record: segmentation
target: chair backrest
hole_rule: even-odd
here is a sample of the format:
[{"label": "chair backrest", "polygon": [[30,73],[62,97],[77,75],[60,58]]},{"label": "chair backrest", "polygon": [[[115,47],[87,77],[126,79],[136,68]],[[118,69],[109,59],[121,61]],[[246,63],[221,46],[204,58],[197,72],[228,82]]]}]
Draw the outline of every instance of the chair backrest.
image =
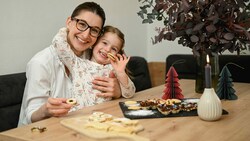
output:
[{"label": "chair backrest", "polygon": [[0,77],[0,101],[1,99],[0,106],[0,132],[6,130],[11,129],[17,127],[18,119],[19,121],[19,116],[22,100],[26,79],[25,73],[18,73],[14,74],[2,75]]},{"label": "chair backrest", "polygon": [[[219,60],[220,72],[224,66],[228,63],[234,63],[243,67],[245,68],[243,69],[239,68],[234,65],[227,65],[228,68],[232,75],[232,78],[234,82],[239,82],[250,83],[250,74],[249,76],[250,68],[250,55],[219,55]],[[171,54],[173,55],[169,55],[166,59],[166,73],[167,73],[172,64],[178,60],[184,59],[185,61],[186,62],[174,65],[175,68],[178,74],[179,79],[195,79],[196,77],[196,60],[194,56],[195,55],[189,54]]]},{"label": "chair backrest", "polygon": [[173,65],[176,71],[178,74],[178,78],[181,79],[195,79],[196,77],[196,65],[195,63],[196,61],[194,56],[190,54],[170,54],[166,59],[166,75],[169,69],[173,64],[174,63],[179,60],[185,60],[185,62]]},{"label": "chair backrest", "polygon": [[232,78],[234,82],[237,82],[250,83],[250,55],[220,55],[219,58],[220,71],[227,63],[234,63],[244,68],[245,69],[242,69],[234,65],[230,65],[228,64],[227,66],[229,70],[232,75]]},{"label": "chair backrest", "polygon": [[145,58],[137,56],[131,56],[130,60],[127,65],[127,67],[131,73],[132,78],[131,79],[134,83],[136,88],[136,92],[147,89],[152,87],[149,71],[148,64]]}]

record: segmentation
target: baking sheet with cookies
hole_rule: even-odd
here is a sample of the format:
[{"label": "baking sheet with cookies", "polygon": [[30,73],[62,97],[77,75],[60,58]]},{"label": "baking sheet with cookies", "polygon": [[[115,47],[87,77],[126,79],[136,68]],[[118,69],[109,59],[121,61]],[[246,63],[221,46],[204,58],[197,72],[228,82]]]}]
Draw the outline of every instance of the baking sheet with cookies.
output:
[{"label": "baking sheet with cookies", "polygon": [[[143,100],[145,101],[131,101],[119,102],[119,105],[123,113],[124,117],[132,119],[140,119],[155,118],[159,118],[178,117],[183,117],[194,116],[198,116],[197,109],[197,107],[189,110],[180,110],[177,112],[169,112],[168,114],[164,114],[164,113],[159,111],[159,108],[154,107],[156,108],[148,107],[146,108],[141,106],[141,103],[146,101],[148,100]],[[184,104],[182,103],[195,105],[197,106],[199,99],[193,98],[188,98],[180,101],[179,104]],[[230,114],[225,110],[223,109],[223,115]],[[175,105],[173,104],[172,104],[170,105]]]}]

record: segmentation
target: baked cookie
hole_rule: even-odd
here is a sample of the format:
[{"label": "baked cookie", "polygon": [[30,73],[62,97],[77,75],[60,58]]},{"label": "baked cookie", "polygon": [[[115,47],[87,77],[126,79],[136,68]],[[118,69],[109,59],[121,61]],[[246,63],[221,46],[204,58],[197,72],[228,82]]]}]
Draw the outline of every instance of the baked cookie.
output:
[{"label": "baked cookie", "polygon": [[113,61],[117,61],[116,60],[113,54],[109,53],[107,53],[107,57]]},{"label": "baked cookie", "polygon": [[73,98],[69,98],[69,100],[68,98],[66,102],[67,104],[76,105],[77,104],[77,100]]},{"label": "baked cookie", "polygon": [[108,121],[113,119],[113,116],[112,115],[101,112],[94,112],[93,114],[89,116],[89,121],[98,122],[103,122]]},{"label": "baked cookie", "polygon": [[137,106],[140,105],[136,102],[138,101],[125,101],[124,103],[127,107],[132,106]]},{"label": "baked cookie", "polygon": [[128,109],[131,110],[139,110],[143,108],[139,106],[138,106],[128,106]]},{"label": "baked cookie", "polygon": [[[96,112],[89,116],[89,117],[86,124],[84,126],[85,128],[95,130],[109,132],[118,133],[135,134],[143,130],[144,129],[142,125],[140,125],[138,120],[131,120],[127,118],[117,118],[112,116],[112,115],[100,112]],[[104,120],[99,120],[101,119],[106,119]]]}]

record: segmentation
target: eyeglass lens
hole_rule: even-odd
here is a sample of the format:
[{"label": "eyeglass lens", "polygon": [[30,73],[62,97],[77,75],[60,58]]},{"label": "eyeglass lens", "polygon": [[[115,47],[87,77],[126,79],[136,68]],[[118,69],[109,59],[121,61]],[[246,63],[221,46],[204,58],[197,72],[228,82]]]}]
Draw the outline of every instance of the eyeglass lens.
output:
[{"label": "eyeglass lens", "polygon": [[79,19],[76,19],[76,26],[78,30],[83,31],[88,30],[86,29],[90,28],[90,35],[94,37],[98,37],[100,34],[101,30],[97,27],[92,27],[87,24],[88,23],[84,21]]}]

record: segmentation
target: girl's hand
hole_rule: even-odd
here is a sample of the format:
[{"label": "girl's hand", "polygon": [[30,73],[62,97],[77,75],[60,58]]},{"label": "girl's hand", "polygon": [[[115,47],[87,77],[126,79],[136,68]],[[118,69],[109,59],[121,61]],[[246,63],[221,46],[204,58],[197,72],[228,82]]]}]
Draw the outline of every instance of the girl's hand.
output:
[{"label": "girl's hand", "polygon": [[117,54],[118,55],[113,57],[115,57],[115,61],[112,61],[111,59],[111,65],[112,65],[114,69],[117,74],[121,73],[125,73],[126,66],[129,61],[130,57],[127,57],[124,53],[123,55]]}]

